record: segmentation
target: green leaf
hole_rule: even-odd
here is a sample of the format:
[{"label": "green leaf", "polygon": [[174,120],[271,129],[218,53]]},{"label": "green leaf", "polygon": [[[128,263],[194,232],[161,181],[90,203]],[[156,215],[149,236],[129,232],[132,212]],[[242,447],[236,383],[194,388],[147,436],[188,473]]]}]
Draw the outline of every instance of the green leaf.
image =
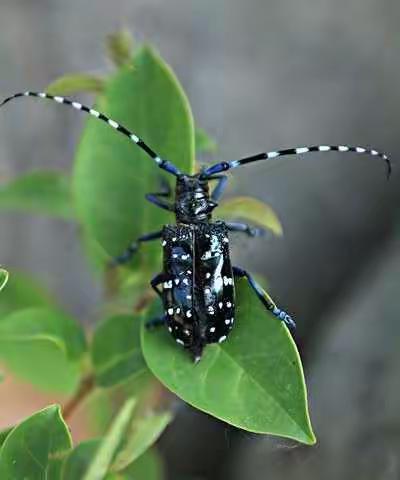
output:
[{"label": "green leaf", "polygon": [[4,443],[6,439],[15,427],[13,426],[12,426],[0,431],[0,449]]},{"label": "green leaf", "polygon": [[61,172],[51,171],[33,171],[13,179],[6,184],[0,187],[0,209],[7,210],[30,212],[66,219],[70,219],[74,217],[70,187],[70,183],[68,177]]},{"label": "green leaf", "polygon": [[70,393],[75,389],[79,381],[80,373],[80,359],[85,350],[85,338],[81,327],[70,317],[63,313],[47,308],[30,308],[11,313],[0,322],[0,357],[15,374],[46,390]]},{"label": "green leaf", "polygon": [[160,458],[154,450],[147,450],[144,454],[139,457],[135,462],[122,472],[114,475],[112,474],[108,475],[106,480],[162,480],[163,476],[163,466]]},{"label": "green leaf", "polygon": [[130,62],[132,58],[132,54],[134,46],[134,42],[132,34],[128,30],[124,29],[116,33],[108,35],[106,44],[107,50],[108,55],[113,62],[117,67],[121,67]]},{"label": "green leaf", "polygon": [[197,127],[195,131],[195,137],[196,153],[215,153],[217,150],[217,145],[215,141],[211,138],[209,136],[202,128]]},{"label": "green leaf", "polygon": [[239,219],[249,221],[266,229],[272,231],[276,236],[281,236],[283,232],[281,223],[273,210],[266,204],[254,198],[241,196],[242,197],[234,197],[223,202],[220,205],[216,211],[219,217],[225,220],[237,220]]},{"label": "green leaf", "polygon": [[173,418],[170,412],[157,413],[151,412],[143,416],[137,416],[132,423],[130,430],[126,435],[125,443],[118,453],[112,466],[112,471],[117,472],[123,471],[144,453],[150,446],[154,444]]},{"label": "green leaf", "polygon": [[0,479],[5,480],[40,480],[57,478],[62,456],[66,454],[72,447],[72,443],[68,428],[62,418],[59,406],[50,406],[28,418],[16,427],[12,431],[7,437],[0,451]]},{"label": "green leaf", "polygon": [[108,471],[109,467],[129,425],[136,402],[133,397],[125,402],[124,406],[122,407],[115,420],[111,426],[109,431],[99,446],[93,459],[83,477],[83,480],[102,480]]},{"label": "green leaf", "polygon": [[316,443],[308,415],[305,383],[300,359],[295,344],[286,327],[268,312],[250,288],[246,280],[240,280],[237,284],[237,303],[236,324],[226,342],[207,346],[199,364],[194,364],[187,352],[179,348],[165,329],[155,332],[142,328],[142,346],[144,355],[149,368],[160,381],[185,401],[193,406],[242,429],[257,433],[266,433],[291,438],[307,444]]},{"label": "green leaf", "polygon": [[82,442],[73,449],[66,458],[62,467],[60,480],[78,480],[83,478],[85,473],[88,469],[101,443],[101,439],[93,439]]},{"label": "green leaf", "polygon": [[52,95],[61,95],[66,96],[82,92],[97,93],[95,94],[101,93],[104,89],[105,83],[104,79],[95,75],[78,73],[74,73],[70,74],[67,74],[60,77],[53,82],[47,87],[46,92]]},{"label": "green leaf", "polygon": [[[145,232],[156,231],[173,218],[170,214],[143,200],[146,193],[159,189],[160,171],[154,161],[135,145],[108,126],[91,117],[87,124],[77,153],[73,182],[78,214],[88,233],[111,255],[118,255],[135,239]],[[104,95],[99,98],[97,108],[121,123],[141,137],[161,156],[175,163],[183,171],[194,172],[194,143],[193,122],[189,105],[180,86],[169,68],[150,47],[142,47],[135,56],[134,62],[121,69],[108,83]],[[158,271],[160,258],[160,249],[157,243],[147,244],[137,253],[137,262],[141,263],[141,270]]]},{"label": "green leaf", "polygon": [[134,376],[138,376],[147,371],[147,367],[142,355],[140,343],[140,317],[132,315],[118,315],[110,318],[99,325],[95,331],[92,346],[92,360],[98,385],[105,387],[110,387],[122,382]]},{"label": "green leaf", "polygon": [[0,321],[5,315],[14,311],[17,309],[22,309],[30,307],[36,307],[47,306],[52,303],[50,296],[43,287],[40,286],[37,280],[30,277],[28,275],[13,271],[12,275],[10,277],[6,289],[0,294]]},{"label": "green leaf", "polygon": [[[149,450],[142,455],[132,464],[122,472],[118,472],[117,474],[109,473],[104,477],[107,480],[161,480],[163,477],[163,468],[161,460],[155,451]],[[77,480],[82,479],[92,461],[101,443],[101,439],[93,439],[81,443],[75,447],[65,460],[60,478],[60,480]]]},{"label": "green leaf", "polygon": [[0,291],[3,289],[7,282],[8,281],[9,275],[7,271],[3,269],[0,269]]}]

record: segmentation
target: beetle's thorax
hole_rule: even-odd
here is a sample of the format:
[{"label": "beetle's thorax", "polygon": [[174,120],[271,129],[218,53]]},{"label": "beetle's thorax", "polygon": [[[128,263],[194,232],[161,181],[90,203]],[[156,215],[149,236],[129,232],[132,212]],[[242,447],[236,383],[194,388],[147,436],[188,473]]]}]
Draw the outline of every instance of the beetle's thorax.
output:
[{"label": "beetle's thorax", "polygon": [[211,212],[218,204],[210,199],[209,188],[208,182],[199,178],[199,175],[191,176],[183,175],[177,178],[175,197],[175,207],[176,219],[178,223],[184,223],[188,224],[211,221]]}]

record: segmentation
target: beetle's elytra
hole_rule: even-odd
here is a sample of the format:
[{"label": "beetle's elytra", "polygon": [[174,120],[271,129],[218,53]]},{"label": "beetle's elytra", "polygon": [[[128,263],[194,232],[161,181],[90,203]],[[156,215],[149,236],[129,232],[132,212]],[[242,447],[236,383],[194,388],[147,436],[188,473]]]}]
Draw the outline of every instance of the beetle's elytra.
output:
[{"label": "beetle's elytra", "polygon": [[[174,164],[161,158],[147,144],[131,131],[100,112],[74,101],[58,96],[28,91],[5,98],[0,107],[17,97],[35,97],[49,99],[87,113],[104,122],[127,137],[150,156],[161,169],[177,177],[174,199],[168,187],[157,193],[146,195],[146,199],[154,204],[175,214],[176,224],[167,225],[158,231],[144,235],[132,243],[123,254],[113,260],[113,264],[121,264],[129,261],[142,242],[161,239],[164,254],[163,271],[154,277],[151,284],[162,300],[164,309],[162,317],[152,320],[148,325],[165,325],[176,342],[190,351],[195,361],[199,361],[206,344],[225,341],[235,323],[235,278],[245,277],[265,307],[289,327],[295,327],[294,321],[288,314],[277,307],[270,297],[245,270],[231,265],[229,246],[229,232],[241,232],[249,236],[258,236],[264,231],[242,223],[212,222],[212,213],[226,185],[227,177],[220,173],[249,163],[289,155],[301,155],[311,152],[340,151],[377,156],[386,162],[388,177],[391,172],[391,164],[387,156],[373,149],[343,145],[320,145],[265,152],[229,162],[221,162],[203,169],[195,175],[188,175],[179,171]],[[217,182],[211,194],[208,187],[211,181]]]}]

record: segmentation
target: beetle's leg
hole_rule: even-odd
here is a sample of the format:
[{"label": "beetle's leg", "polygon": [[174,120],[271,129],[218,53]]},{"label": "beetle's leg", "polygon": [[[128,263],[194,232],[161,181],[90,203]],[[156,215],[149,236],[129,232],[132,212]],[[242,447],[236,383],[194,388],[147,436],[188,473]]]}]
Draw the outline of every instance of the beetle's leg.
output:
[{"label": "beetle's leg", "polygon": [[276,317],[282,321],[292,330],[296,329],[296,324],[289,314],[277,307],[275,303],[267,293],[254,279],[248,272],[243,269],[239,267],[233,267],[233,272],[235,277],[241,278],[246,277],[250,285],[266,308],[273,313]]},{"label": "beetle's leg", "polygon": [[265,235],[265,230],[261,228],[253,227],[249,225],[244,223],[234,222],[225,222],[226,225],[229,231],[236,232],[242,232],[246,234],[251,237],[256,237]]},{"label": "beetle's leg", "polygon": [[115,266],[127,263],[138,249],[140,244],[141,243],[161,238],[162,234],[162,230],[144,235],[140,237],[135,241],[131,243],[125,251],[120,255],[111,260],[110,266]]},{"label": "beetle's leg", "polygon": [[145,327],[149,329],[154,328],[165,325],[166,321],[166,317],[164,316],[162,317],[157,317],[146,322]]},{"label": "beetle's leg", "polygon": [[161,191],[159,192],[146,194],[145,197],[148,201],[154,204],[159,207],[169,211],[173,211],[174,209],[172,204],[162,199],[162,198],[166,198],[171,197],[172,192],[169,184],[164,177],[161,177]]},{"label": "beetle's leg", "polygon": [[168,196],[167,194],[163,193],[150,193],[145,195],[145,198],[150,202],[161,208],[171,212],[174,211],[174,207],[172,204],[161,199],[158,197],[164,197]]},{"label": "beetle's leg", "polygon": [[[160,297],[162,298],[162,291],[158,288],[164,281],[168,279],[167,275],[163,273],[159,273],[150,282],[151,286]],[[166,319],[165,315],[161,317],[157,317],[146,322],[146,328],[152,328],[160,326],[165,324],[166,320]]]},{"label": "beetle's leg", "polygon": [[154,291],[162,298],[162,291],[158,288],[161,284],[162,283],[169,280],[169,276],[164,273],[160,273],[153,277],[153,278],[150,283]]},{"label": "beetle's leg", "polygon": [[225,175],[216,175],[210,178],[209,177],[209,181],[213,180],[217,180],[218,182],[211,195],[211,200],[216,201],[218,201],[222,195],[226,187],[227,182],[229,178]]}]

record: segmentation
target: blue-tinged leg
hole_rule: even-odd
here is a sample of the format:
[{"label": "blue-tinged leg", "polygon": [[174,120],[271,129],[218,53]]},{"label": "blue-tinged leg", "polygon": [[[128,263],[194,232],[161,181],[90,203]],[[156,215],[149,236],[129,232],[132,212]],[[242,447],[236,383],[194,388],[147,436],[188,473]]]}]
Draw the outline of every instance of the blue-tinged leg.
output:
[{"label": "blue-tinged leg", "polygon": [[255,237],[264,236],[265,234],[265,230],[261,228],[252,227],[247,224],[238,222],[225,222],[227,227],[229,231],[236,232],[241,232],[246,234],[251,237]]},{"label": "blue-tinged leg", "polygon": [[226,175],[216,175],[210,178],[209,177],[209,181],[216,180],[218,181],[217,185],[213,191],[211,195],[211,200],[216,201],[218,201],[222,195],[225,189],[227,184],[228,178]]},{"label": "blue-tinged leg", "polygon": [[111,266],[115,266],[123,264],[128,262],[137,251],[141,243],[161,238],[162,234],[162,230],[144,235],[140,237],[135,241],[131,243],[125,251],[120,255],[114,258],[111,262]]},{"label": "blue-tinged leg", "polygon": [[145,197],[148,201],[154,204],[159,207],[168,211],[173,211],[174,209],[173,205],[169,202],[165,201],[165,198],[171,197],[171,189],[169,184],[163,176],[161,179],[161,191],[159,192],[146,194]]},{"label": "blue-tinged leg", "polygon": [[167,196],[162,193],[155,193],[153,194],[149,193],[151,194],[146,194],[145,197],[147,200],[160,208],[171,212],[174,211],[174,207],[171,203],[164,200],[158,197],[162,197]]},{"label": "blue-tinged leg", "polygon": [[268,310],[280,320],[282,321],[292,330],[296,329],[296,325],[294,321],[291,316],[284,311],[277,307],[269,295],[265,291],[253,278],[248,272],[243,269],[239,267],[233,267],[233,272],[235,277],[241,278],[246,277],[250,285],[253,289],[261,301]]}]

